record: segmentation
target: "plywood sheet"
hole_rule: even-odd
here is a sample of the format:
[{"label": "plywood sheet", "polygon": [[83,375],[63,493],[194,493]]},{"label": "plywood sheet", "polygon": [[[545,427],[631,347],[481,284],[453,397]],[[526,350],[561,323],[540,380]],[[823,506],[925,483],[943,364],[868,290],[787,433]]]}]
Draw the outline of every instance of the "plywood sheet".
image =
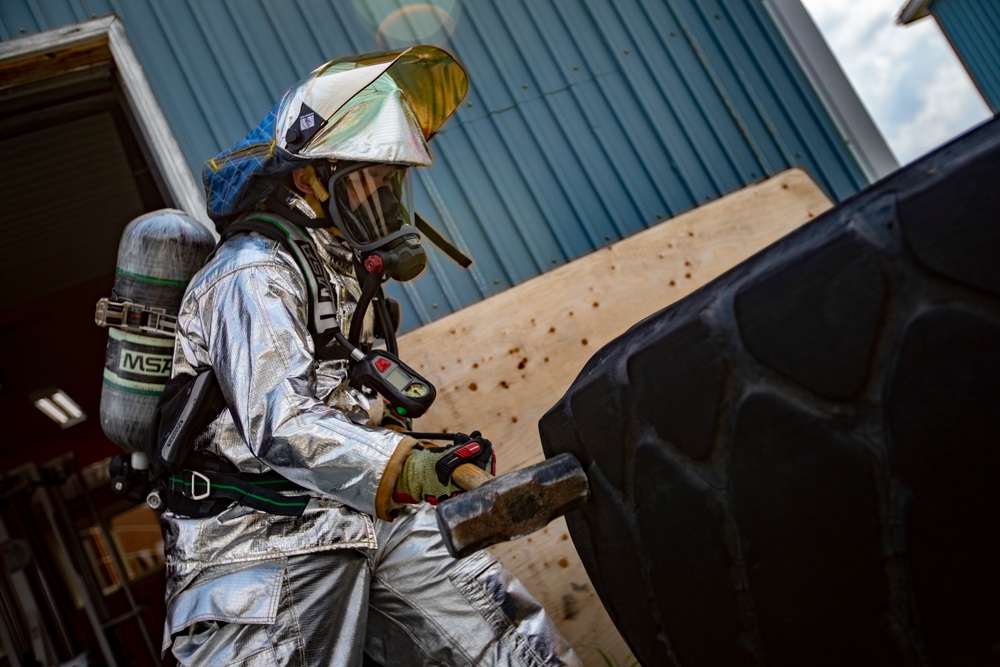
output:
[{"label": "plywood sheet", "polygon": [[[415,424],[415,430],[428,432],[481,430],[496,445],[499,473],[543,460],[536,422],[560,398],[592,354],[640,320],[680,299],[832,206],[828,198],[802,170],[792,169],[667,221],[423,327],[400,338],[400,350],[404,359],[436,384],[438,399],[431,411]],[[544,606],[587,665],[605,665],[599,650],[625,665],[630,652],[597,597],[569,537],[565,522],[560,519],[536,534],[491,549],[519,577]]]}]

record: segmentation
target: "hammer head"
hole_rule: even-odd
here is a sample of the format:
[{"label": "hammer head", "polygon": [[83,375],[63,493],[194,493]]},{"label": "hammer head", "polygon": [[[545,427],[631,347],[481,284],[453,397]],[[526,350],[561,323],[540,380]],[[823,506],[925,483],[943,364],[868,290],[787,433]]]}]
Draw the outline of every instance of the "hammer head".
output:
[{"label": "hammer head", "polygon": [[586,474],[578,460],[572,454],[561,454],[534,465],[501,475],[477,488],[443,502],[437,507],[437,520],[447,548],[454,557],[460,558],[491,545],[523,536],[542,528],[552,520],[582,505],[589,497],[589,486]]}]

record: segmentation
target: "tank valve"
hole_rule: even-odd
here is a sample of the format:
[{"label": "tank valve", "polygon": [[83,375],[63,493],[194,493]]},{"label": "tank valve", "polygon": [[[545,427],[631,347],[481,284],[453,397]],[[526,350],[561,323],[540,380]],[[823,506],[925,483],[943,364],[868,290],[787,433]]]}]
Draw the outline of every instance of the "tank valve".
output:
[{"label": "tank valve", "polygon": [[166,503],[162,489],[155,489],[147,495],[146,500],[147,505],[152,509],[156,511],[161,511],[166,509]]}]

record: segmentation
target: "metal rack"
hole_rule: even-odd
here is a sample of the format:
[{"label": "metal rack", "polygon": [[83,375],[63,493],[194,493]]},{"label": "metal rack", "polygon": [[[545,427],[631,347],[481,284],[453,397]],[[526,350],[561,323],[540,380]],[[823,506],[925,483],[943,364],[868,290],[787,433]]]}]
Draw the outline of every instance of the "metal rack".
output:
[{"label": "metal rack", "polygon": [[[121,660],[108,633],[120,625],[134,620],[153,665],[158,662],[159,655],[142,620],[142,607],[138,604],[131,588],[125,566],[115,545],[109,527],[96,507],[75,455],[68,453],[42,466],[31,463],[0,476],[0,543],[9,544],[16,542],[27,550],[30,557],[13,573],[6,567],[0,568],[0,618],[3,622],[0,641],[10,667],[22,667],[22,657],[29,656],[48,667],[70,664],[82,664],[87,648],[66,625],[64,612],[68,604],[80,603],[106,666],[118,667]],[[68,501],[82,500],[88,518],[97,534],[109,547],[108,555],[126,604],[125,612],[112,617],[96,575],[91,567],[72,518]],[[45,539],[46,526],[52,541]]]}]

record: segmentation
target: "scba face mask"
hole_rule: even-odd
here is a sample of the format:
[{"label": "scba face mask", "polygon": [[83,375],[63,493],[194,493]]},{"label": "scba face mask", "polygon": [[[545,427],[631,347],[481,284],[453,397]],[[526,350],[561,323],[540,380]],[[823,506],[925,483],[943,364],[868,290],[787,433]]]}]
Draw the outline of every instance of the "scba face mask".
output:
[{"label": "scba face mask", "polygon": [[426,266],[427,260],[419,232],[411,223],[411,208],[408,168],[389,164],[361,163],[352,165],[332,165],[328,183],[329,201],[329,213],[337,228],[351,247],[357,250],[367,271],[374,274],[382,274],[401,282],[409,281],[419,276]]}]

